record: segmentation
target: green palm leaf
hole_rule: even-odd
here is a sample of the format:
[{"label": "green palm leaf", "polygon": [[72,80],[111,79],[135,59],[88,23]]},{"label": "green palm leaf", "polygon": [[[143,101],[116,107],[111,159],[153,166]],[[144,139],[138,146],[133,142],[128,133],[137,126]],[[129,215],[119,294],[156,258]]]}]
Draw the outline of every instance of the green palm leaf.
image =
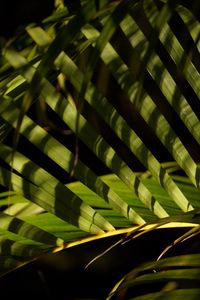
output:
[{"label": "green palm leaf", "polygon": [[[118,292],[118,296],[123,295],[124,298],[126,293],[132,287],[130,298],[135,299],[141,300],[146,299],[178,299],[186,295],[192,299],[198,299],[200,292],[198,288],[197,289],[198,284],[197,283],[200,270],[199,265],[198,258],[199,260],[199,254],[192,254],[194,255],[173,256],[175,257],[163,259],[157,262],[151,263],[144,265],[130,273],[123,279],[118,287],[116,287],[107,299],[116,299],[115,296]],[[150,285],[157,284],[157,287],[161,287],[161,291],[152,292],[150,286]],[[146,288],[146,294],[143,296],[143,292]],[[185,288],[187,282],[188,288]],[[139,285],[140,289],[137,289]],[[139,296],[136,294],[142,294]]]},{"label": "green palm leaf", "polygon": [[[0,203],[2,210],[0,214],[0,262],[2,273],[29,260],[36,258],[44,252],[56,251],[90,239],[123,233],[131,235],[132,231],[142,233],[163,226],[190,226],[195,228],[200,223],[199,216],[199,126],[199,21],[194,12],[199,8],[197,1],[193,1],[189,7],[179,1],[126,0],[118,1],[80,1],[80,9],[72,12],[72,8],[61,7],[41,25],[30,25],[19,39],[11,41],[4,46],[1,57],[0,76],[0,181],[3,191]],[[197,256],[177,257],[175,269],[153,274],[137,275],[119,287],[126,289],[135,285],[153,281],[170,281],[176,278],[181,281],[198,278],[199,265],[190,270],[186,261],[196,262]],[[185,293],[193,300],[200,291],[192,287],[189,291],[183,288],[170,290],[168,296],[162,290],[148,295],[140,295],[136,299],[180,297]],[[97,161],[108,170],[107,176],[99,176],[92,165],[86,159],[92,152]],[[167,150],[171,162],[165,162],[153,146],[149,134],[163,152]],[[57,122],[67,129],[75,139],[75,147],[67,143],[68,137],[56,123]],[[179,262],[184,264],[186,277],[184,279],[178,269]],[[145,171],[139,173],[133,162],[140,162]],[[35,149],[48,163],[44,163],[33,155]],[[164,259],[154,263],[152,268],[159,268]],[[171,268],[172,259],[166,260],[166,268]],[[185,39],[182,33],[177,31],[176,25],[184,29]],[[27,152],[21,145],[21,139],[29,148]],[[82,154],[81,142],[85,145],[86,153]],[[54,168],[64,175],[61,180]],[[32,112],[37,109],[37,116]],[[73,176],[74,180],[67,180]]]}]

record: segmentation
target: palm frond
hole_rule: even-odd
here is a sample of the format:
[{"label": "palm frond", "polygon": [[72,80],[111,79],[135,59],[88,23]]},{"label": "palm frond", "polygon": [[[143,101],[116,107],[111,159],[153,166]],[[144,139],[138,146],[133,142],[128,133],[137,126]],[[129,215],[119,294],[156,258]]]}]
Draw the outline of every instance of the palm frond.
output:
[{"label": "palm frond", "polygon": [[198,299],[200,292],[199,288],[197,288],[198,284],[198,278],[200,270],[199,265],[198,258],[199,260],[199,254],[194,254],[190,255],[175,256],[170,258],[166,258],[156,262],[145,264],[126,275],[121,281],[113,290],[107,298],[108,299],[118,299],[115,297],[126,297],[126,293],[130,292],[129,293],[129,299],[145,300],[146,299],[181,299],[181,297],[186,296],[192,299]]},{"label": "palm frond", "polygon": [[[195,13],[198,1],[193,1],[189,7],[178,1],[154,1],[150,0],[138,1],[127,0],[119,1],[90,1],[80,1],[79,9],[61,7],[41,25],[27,26],[26,31],[20,38],[7,44],[2,51],[0,74],[0,137],[1,141],[0,154],[0,185],[9,194],[0,205],[10,204],[1,213],[0,237],[2,273],[13,267],[37,257],[42,253],[56,251],[95,235],[117,234],[122,228],[126,234],[149,224],[153,228],[173,223],[177,226],[186,224],[194,227],[200,224],[199,215],[200,204],[199,199],[199,119],[200,113],[199,96],[199,21]],[[110,174],[106,176],[99,176],[93,164],[87,161],[91,154]],[[171,298],[181,296],[186,290],[171,291]],[[178,270],[168,271],[170,281],[174,275],[181,278]],[[187,270],[191,279],[197,275],[196,270]],[[167,153],[170,163],[166,162],[161,155],[162,151]],[[74,140],[71,146],[69,136],[65,132],[66,128]],[[138,172],[137,164],[143,165],[144,172]],[[195,295],[200,291],[191,289],[188,293]],[[161,290],[154,297],[164,296]],[[144,275],[146,279],[153,280],[150,275]],[[159,261],[153,267],[158,268]],[[15,196],[11,197],[13,191]]]}]

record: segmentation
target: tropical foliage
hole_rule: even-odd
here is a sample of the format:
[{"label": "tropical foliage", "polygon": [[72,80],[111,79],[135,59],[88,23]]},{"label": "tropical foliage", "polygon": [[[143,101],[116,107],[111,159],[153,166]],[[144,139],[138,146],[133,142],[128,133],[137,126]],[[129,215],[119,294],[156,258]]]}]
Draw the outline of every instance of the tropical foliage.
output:
[{"label": "tropical foliage", "polygon": [[[36,258],[43,253],[56,251],[92,239],[122,233],[129,239],[159,227],[191,226],[192,230],[174,243],[178,243],[199,233],[199,220],[200,204],[199,198],[200,176],[199,168],[200,116],[199,89],[200,83],[199,35],[200,30],[199,17],[200,5],[198,1],[126,0],[118,1],[98,0],[81,0],[76,8],[59,1],[54,12],[40,24],[29,24],[22,32],[3,44],[1,56],[0,80],[0,135],[1,139],[0,156],[1,211],[0,216],[0,268],[2,274],[15,267]],[[198,286],[200,268],[198,255],[191,255],[167,258],[142,266],[128,274],[115,290],[120,293],[131,286],[133,299],[174,299],[187,294],[189,299],[198,299],[200,294]],[[167,288],[159,287],[153,294],[147,290],[147,295],[134,295],[134,288],[154,282],[172,282],[176,282]],[[184,286],[185,281],[191,282],[195,279],[194,284]]]}]

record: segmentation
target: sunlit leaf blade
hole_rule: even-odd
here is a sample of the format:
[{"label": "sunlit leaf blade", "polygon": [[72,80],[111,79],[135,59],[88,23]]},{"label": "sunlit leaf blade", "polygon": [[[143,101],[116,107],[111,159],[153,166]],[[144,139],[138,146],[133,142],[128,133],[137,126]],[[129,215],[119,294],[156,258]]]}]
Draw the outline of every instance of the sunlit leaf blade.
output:
[{"label": "sunlit leaf blade", "polygon": [[[197,166],[192,159],[187,151],[173,132],[169,127],[165,119],[160,114],[156,107],[153,103],[150,98],[145,96],[143,100],[141,99],[137,107],[140,111],[141,115],[154,130],[161,140],[169,150],[171,153],[171,149],[167,146],[171,143],[175,145],[172,147],[174,156],[177,160],[181,167],[183,167],[190,177],[192,181],[196,184],[196,180]],[[117,79],[119,83],[126,91],[131,100],[133,99],[136,90],[137,92],[137,85],[135,89],[134,87],[135,83],[131,83],[131,78],[132,75],[128,69],[128,68],[117,55],[113,48],[108,44],[105,50],[105,56],[102,52],[102,57],[105,61],[109,68],[112,70],[113,74]],[[95,37],[98,32],[91,28],[90,28],[87,36],[91,37],[91,36]],[[183,157],[187,157],[187,162],[188,166],[182,166]],[[156,160],[154,164],[154,169],[144,163],[144,159],[140,158],[145,165],[147,167],[151,170],[155,169]],[[155,118],[151,123],[151,114],[157,116],[157,123]],[[173,188],[168,188],[169,192]],[[165,140],[165,136],[167,136],[166,142]],[[138,149],[140,145],[138,142]],[[193,174],[191,173],[194,168]],[[132,139],[136,141],[136,138]],[[135,152],[134,146],[132,146],[134,150]],[[162,128],[162,123],[163,125],[163,131]],[[128,82],[132,84],[129,85]],[[86,28],[85,32],[87,33]],[[181,158],[178,157],[181,156]]]},{"label": "sunlit leaf blade", "polygon": [[[117,154],[111,146],[105,141],[103,137],[96,132],[90,125],[83,116],[79,116],[79,126],[77,134],[84,142],[87,138],[87,136],[91,136],[89,140],[87,140],[87,145],[95,154],[98,158],[102,161],[114,172],[133,190],[142,201],[146,205],[161,217],[167,216],[167,214],[155,199],[152,198],[152,196],[144,185],[140,181],[126,164]],[[70,103],[64,102],[64,99],[60,100],[59,98],[57,104],[54,97],[54,102],[49,102],[53,100],[52,98],[47,98],[48,104],[52,105],[59,107],[58,114],[59,112],[62,114],[62,118],[73,131],[76,132],[76,123],[77,111]]]},{"label": "sunlit leaf blade", "polygon": [[37,215],[28,216],[24,216],[20,218],[22,219],[33,225],[51,233],[56,236],[61,238],[62,239],[66,242],[67,242],[79,239],[79,238],[83,238],[89,235],[90,234],[86,232],[77,227],[72,225],[61,219],[52,214],[45,212],[45,213]]},{"label": "sunlit leaf blade", "polygon": [[[84,141],[89,134],[92,140],[88,140],[87,144],[104,163],[113,171],[117,173],[130,187],[135,189],[135,193],[140,197],[145,204],[157,214],[161,217],[166,217],[167,213],[163,209],[156,200],[154,200],[149,192],[145,186],[141,182],[138,187],[139,180],[134,174],[118,156],[112,148],[107,144],[103,138],[99,135],[94,130],[86,121],[81,115],[79,118],[79,132],[77,132],[78,136]],[[61,115],[62,118],[73,131],[76,132],[76,125],[77,113],[76,109],[56,92],[55,88],[48,82],[44,81],[43,95],[46,99],[47,103],[54,109],[58,107],[57,113]],[[18,55],[12,51],[7,53],[12,61],[16,67],[16,63]],[[19,61],[25,64],[26,60],[19,56]],[[189,210],[189,205],[186,199],[185,201],[187,202],[185,210]],[[33,75],[34,71],[35,70],[28,68]],[[27,80],[31,80],[29,78],[30,72],[27,75]],[[16,60],[13,60],[14,53],[16,56]],[[26,76],[27,71],[22,75]],[[58,96],[55,98],[56,94]],[[57,102],[55,101],[57,97]],[[84,130],[81,128],[84,127]]]},{"label": "sunlit leaf blade", "polygon": [[[74,166],[70,163],[73,159],[73,154],[65,148],[58,142],[49,136],[43,129],[38,126],[35,126],[28,118],[24,118],[23,124],[21,129],[23,134],[32,141],[50,157],[64,169],[70,172]],[[90,170],[79,161],[76,166],[74,175],[85,183],[86,185],[97,193],[112,205],[113,208],[121,212],[125,216],[129,218],[132,221],[139,224],[144,223],[141,217],[131,208],[129,210],[127,203],[120,199],[118,195],[110,190],[108,186],[103,182]],[[12,113],[9,117],[9,112],[4,111],[3,115],[4,115],[7,121],[12,120]],[[45,140],[45,144],[41,143],[42,138]],[[7,100],[6,105],[9,104]]]},{"label": "sunlit leaf blade", "polygon": [[45,231],[23,221],[18,218],[14,217],[11,216],[5,213],[1,212],[0,215],[0,219],[1,229],[5,230],[10,231],[24,237],[46,244],[53,245],[57,245],[63,241],[59,241],[56,237]]},{"label": "sunlit leaf blade", "polygon": [[[7,182],[3,180],[0,180],[0,184],[4,185],[8,184],[8,180],[10,181],[15,191],[42,207],[46,210],[52,213],[65,220],[70,222],[86,231],[92,232],[97,234],[103,232],[95,223],[100,223],[100,226],[104,226],[108,224],[101,221],[104,219],[99,215],[95,213],[93,209],[85,204],[79,199],[75,196],[70,198],[66,193],[66,189],[63,189],[61,184],[57,183],[57,187],[52,194],[48,192],[44,189],[35,185],[15,174],[11,176],[10,172],[3,168],[0,169],[1,174],[4,178],[7,177]],[[77,199],[77,204],[72,207],[71,206],[73,200]],[[57,203],[57,199],[60,199],[59,203]],[[78,212],[82,209],[82,213]],[[61,194],[61,189],[64,194]]]},{"label": "sunlit leaf blade", "polygon": [[[9,201],[7,198],[5,204],[8,206],[5,210],[4,208],[4,212],[9,214],[10,215],[17,216],[21,218],[22,216],[26,216],[37,215],[44,212],[44,209],[37,205],[33,203],[32,203],[27,199],[25,199],[22,195],[18,195],[16,196],[17,200],[17,203],[13,202],[12,198],[9,197]],[[19,199],[21,200],[18,200]],[[24,199],[26,200],[23,200]]]},{"label": "sunlit leaf blade", "polygon": [[[95,102],[94,98],[101,102],[103,104],[99,107],[95,107],[101,115],[109,124],[116,133],[123,141],[141,161],[152,173],[166,189],[173,198],[174,198],[178,205],[185,203],[185,207],[181,207],[185,211],[191,209],[190,205],[183,195],[180,190],[178,190],[169,176],[158,162],[151,153],[142,142],[138,136],[130,129],[122,118],[121,118],[113,107],[111,107],[104,97],[98,94],[98,92],[91,86],[86,95],[86,98],[94,107],[96,102]],[[84,76],[76,68],[70,59],[63,54],[63,58],[59,57],[55,62],[60,66],[62,71],[71,79],[76,88],[80,89],[80,79]],[[129,137],[123,135],[124,130],[129,133]],[[75,73],[79,77],[79,81],[75,81],[74,78],[76,78]],[[106,107],[107,114],[106,115],[104,107]],[[161,175],[163,178],[161,181]],[[115,72],[116,75],[116,69]]]},{"label": "sunlit leaf blade", "polygon": [[[198,176],[196,179],[197,167],[194,162],[189,156],[186,150],[179,140],[175,135],[172,130],[164,119],[162,115],[159,116],[159,112],[149,97],[145,96],[139,100],[141,100],[137,107],[144,118],[151,127],[153,126],[153,128],[158,136],[168,149],[169,151],[173,153],[174,157],[188,174],[194,184],[198,185]],[[178,106],[174,107],[176,111],[181,117],[190,131],[191,131],[199,142],[199,135],[198,130],[194,131],[199,125],[198,120],[188,104],[184,98],[180,98],[180,92],[176,89],[178,89],[175,84],[166,71],[165,66],[159,65],[162,64],[157,57],[152,57],[148,64],[147,68],[153,76],[158,84],[161,88],[168,101],[173,104]],[[130,17],[129,24],[131,21],[133,25],[132,27],[128,26],[127,27],[128,23],[123,23],[123,29],[129,38],[134,48],[137,46],[136,42],[131,38],[131,34],[130,30],[132,30],[132,37],[135,33],[133,29],[134,29],[134,23]],[[156,121],[151,121],[151,114],[157,116],[157,122],[160,124],[157,127],[157,132],[155,129]],[[179,99],[179,106],[173,100],[175,96]],[[181,157],[185,157],[187,154],[188,158],[184,160]],[[165,142],[165,135],[169,138]],[[175,143],[173,147],[169,143]],[[167,69],[169,66],[169,61],[167,66],[166,64]],[[186,164],[182,165],[183,160]],[[169,46],[169,42],[167,42],[167,47]],[[188,120],[190,115],[190,121]],[[187,110],[187,113],[184,111]],[[170,48],[171,50],[171,43]],[[165,34],[166,37],[166,31]],[[139,52],[138,55],[139,58]]]},{"label": "sunlit leaf blade", "polygon": [[[90,214],[92,214],[91,221],[93,220],[94,224],[102,227],[102,230],[113,230],[114,228],[99,215],[95,214],[94,210],[90,207],[82,202],[80,198],[76,197],[76,195],[69,190],[65,186],[60,183],[52,176],[44,170],[35,164],[19,153],[15,153],[14,159],[12,163],[12,168],[22,174],[22,177],[26,178],[36,186],[45,191],[55,198],[54,202],[56,207],[56,199],[59,199],[61,206],[65,207],[66,214],[72,210],[72,216],[78,214],[82,215],[82,217],[88,218]],[[12,150],[7,147],[2,145],[0,152],[0,157],[2,157],[8,164],[11,163],[11,156]],[[73,222],[73,217],[70,216],[67,218]],[[31,168],[31,174],[29,171]],[[26,190],[26,187],[23,188]]]},{"label": "sunlit leaf blade", "polygon": [[15,241],[14,239],[9,239],[9,235],[8,234],[8,238],[2,238],[1,236],[0,243],[0,255],[5,256],[9,255],[20,259],[25,261],[37,257],[43,253],[44,253],[51,250],[51,248],[50,247],[43,244],[29,244],[28,240],[28,245],[26,240]]}]

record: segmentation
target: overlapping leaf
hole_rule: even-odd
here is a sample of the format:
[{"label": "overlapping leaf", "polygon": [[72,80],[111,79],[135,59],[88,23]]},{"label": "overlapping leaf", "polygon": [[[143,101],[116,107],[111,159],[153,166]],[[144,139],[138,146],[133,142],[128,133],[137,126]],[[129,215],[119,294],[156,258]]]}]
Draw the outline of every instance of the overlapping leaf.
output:
[{"label": "overlapping leaf", "polygon": [[[10,205],[1,214],[1,259],[0,263],[5,270],[46,251],[51,251],[61,243],[64,248],[68,242],[93,235],[124,228],[153,223],[157,226],[162,218],[166,224],[177,220],[192,224],[199,223],[199,166],[197,162],[199,158],[199,119],[200,115],[199,96],[199,23],[192,5],[187,7],[177,1],[129,1],[81,1],[81,8],[71,14],[64,8],[45,20],[42,27],[29,25],[19,47],[17,40],[3,48],[0,76],[1,97],[0,102],[0,183],[8,193],[1,205]],[[74,150],[59,141],[59,137],[50,131],[31,115],[30,110],[38,102],[39,114],[46,117],[47,111],[51,111],[56,119],[67,125],[76,137],[76,146]],[[152,148],[144,134],[135,121],[131,122],[135,109],[142,122],[164,149],[168,151],[175,162],[175,169],[183,172],[184,176],[176,177],[164,165]],[[17,145],[22,137],[27,141],[31,151],[35,149],[65,174],[72,174],[79,182],[66,184],[67,180],[59,181],[53,169],[38,163],[37,157],[26,153]],[[114,174],[100,178],[88,164],[79,159],[79,139],[87,146],[89,156],[92,151],[97,159]],[[138,159],[147,171],[142,176],[129,161]],[[171,291],[172,299],[184,294],[185,290]],[[118,92],[124,99],[124,108],[117,105]],[[185,40],[181,32],[177,32],[176,25],[185,30]],[[128,161],[120,149],[131,155]],[[177,271],[173,271],[169,278],[180,275]],[[154,297],[166,297],[162,292],[158,292]],[[191,295],[196,295],[200,291],[191,289]],[[112,90],[112,85],[117,87],[117,91]],[[131,54],[127,59],[125,51]],[[14,138],[13,145],[9,138]],[[13,199],[12,191],[16,193]]]}]

